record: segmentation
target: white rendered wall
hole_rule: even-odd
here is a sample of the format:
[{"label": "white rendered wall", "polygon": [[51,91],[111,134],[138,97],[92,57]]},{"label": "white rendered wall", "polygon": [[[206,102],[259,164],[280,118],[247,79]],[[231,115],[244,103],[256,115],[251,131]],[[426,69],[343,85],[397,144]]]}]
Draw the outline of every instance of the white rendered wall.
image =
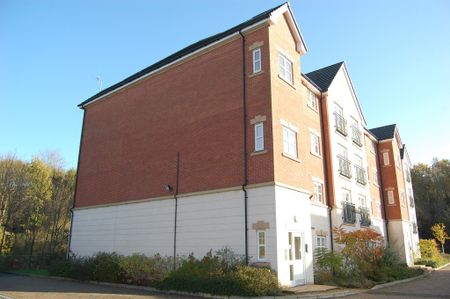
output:
[{"label": "white rendered wall", "polygon": [[328,207],[322,204],[314,202],[310,202],[311,224],[313,250],[317,248],[317,244],[316,236],[324,236],[323,233],[327,234],[325,237],[327,249],[331,249],[331,244],[330,225],[328,213]]},{"label": "white rendered wall", "polygon": [[402,262],[406,263],[410,266],[412,266],[414,262],[414,259],[410,234],[410,229],[409,222],[405,221],[397,220],[392,220],[388,222],[389,238],[390,244],[395,250],[399,255]]},{"label": "white rendered wall", "polygon": [[[282,285],[290,285],[288,251],[288,232],[292,231],[301,232],[303,235],[303,257],[305,260],[305,283],[310,284],[314,283],[313,266],[313,247],[311,233],[311,217],[309,195],[298,191],[279,186],[276,186],[275,191],[276,202],[277,234],[278,260],[277,270],[279,279]],[[305,243],[308,248],[308,252],[305,252]]]}]

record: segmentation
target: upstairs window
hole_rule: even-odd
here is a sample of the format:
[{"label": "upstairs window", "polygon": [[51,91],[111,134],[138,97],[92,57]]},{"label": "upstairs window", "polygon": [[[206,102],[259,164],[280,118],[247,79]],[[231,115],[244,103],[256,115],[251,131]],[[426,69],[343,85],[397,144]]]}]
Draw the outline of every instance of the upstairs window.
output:
[{"label": "upstairs window", "polygon": [[262,121],[261,123],[256,123],[254,127],[255,133],[255,152],[262,151],[264,150],[264,129]]},{"label": "upstairs window", "polygon": [[388,190],[390,191],[387,191],[388,199],[388,204],[392,205],[395,204],[394,193],[392,190]]},{"label": "upstairs window", "polygon": [[283,150],[285,154],[292,157],[297,158],[297,139],[296,132],[284,126],[283,127]]},{"label": "upstairs window", "polygon": [[257,48],[252,51],[253,60],[253,73],[257,73],[261,71],[262,70],[261,55],[261,48]]},{"label": "upstairs window", "polygon": [[311,153],[315,155],[320,156],[320,139],[319,135],[313,132],[312,131],[310,136],[311,144]]},{"label": "upstairs window", "polygon": [[321,182],[317,181],[313,181],[314,193],[313,199],[317,202],[322,203],[324,203],[323,196],[323,185]]},{"label": "upstairs window", "polygon": [[262,260],[266,259],[266,232],[261,230],[259,231],[257,231],[258,247],[258,260]]},{"label": "upstairs window", "polygon": [[391,165],[390,164],[389,158],[389,154],[388,152],[384,152],[383,155],[383,161],[385,166]]},{"label": "upstairs window", "polygon": [[317,111],[318,109],[318,101],[316,96],[312,91],[308,89],[307,91],[308,95],[308,106],[314,110]]},{"label": "upstairs window", "polygon": [[280,77],[291,84],[293,84],[292,65],[292,63],[288,58],[281,54],[279,54],[279,73]]}]

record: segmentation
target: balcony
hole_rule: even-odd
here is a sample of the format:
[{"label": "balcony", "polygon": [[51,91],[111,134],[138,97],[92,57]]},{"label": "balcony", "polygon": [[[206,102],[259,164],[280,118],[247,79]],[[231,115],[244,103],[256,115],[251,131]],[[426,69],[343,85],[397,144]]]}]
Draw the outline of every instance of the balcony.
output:
[{"label": "balcony", "polygon": [[339,173],[344,176],[348,178],[350,178],[352,177],[351,168],[351,164],[349,160],[343,156],[339,155],[338,154],[339,164]]},{"label": "balcony", "polygon": [[347,128],[347,122],[345,118],[341,115],[337,113],[335,113],[335,124],[336,130],[342,134],[342,135],[346,136],[348,135]]},{"label": "balcony", "polygon": [[409,170],[406,170],[406,180],[407,182],[411,182],[411,175]]},{"label": "balcony", "polygon": [[356,180],[359,184],[366,185],[367,182],[366,177],[366,173],[365,169],[358,165],[355,165],[356,176]]},{"label": "balcony", "polygon": [[353,143],[354,143],[360,147],[362,147],[362,136],[361,132],[356,126],[352,126],[352,139]]},{"label": "balcony", "polygon": [[370,210],[369,209],[365,207],[361,207],[360,210],[360,225],[363,226],[370,226],[371,224],[370,214]]},{"label": "balcony", "polygon": [[414,198],[411,196],[409,196],[409,204],[411,208],[414,208],[415,207]]},{"label": "balcony", "polygon": [[413,233],[415,234],[419,233],[418,232],[417,224],[416,223],[412,223]]},{"label": "balcony", "polygon": [[356,221],[356,209],[354,204],[348,202],[344,202],[342,203],[343,207],[343,222],[349,224],[354,224]]}]

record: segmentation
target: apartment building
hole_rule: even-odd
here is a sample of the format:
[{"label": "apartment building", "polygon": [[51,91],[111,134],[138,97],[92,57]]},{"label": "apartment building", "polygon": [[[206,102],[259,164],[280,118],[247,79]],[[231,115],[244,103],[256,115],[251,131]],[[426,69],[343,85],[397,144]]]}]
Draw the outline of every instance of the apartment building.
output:
[{"label": "apartment building", "polygon": [[[206,252],[227,246],[246,257],[248,263],[275,268],[282,285],[313,284],[313,252],[318,247],[333,248],[331,228],[342,224],[351,229],[371,226],[386,236],[385,219],[396,221],[392,229],[404,228],[411,217],[395,218],[395,210],[379,211],[373,207],[383,206],[384,193],[368,182],[366,167],[377,170],[377,183],[383,180],[388,169],[379,167],[376,152],[384,153],[387,142],[368,129],[344,63],[340,63],[311,73],[302,74],[301,59],[308,49],[289,6],[286,2],[228,30],[195,43],[179,51],[87,99],[78,106],[84,110],[83,124],[69,249],[78,255],[91,255],[99,251],[117,252],[121,254],[143,253],[170,256],[193,254],[201,258]],[[397,181],[405,191],[407,187],[400,175]],[[366,141],[370,139],[376,148],[374,153]],[[397,243],[405,241],[407,237],[404,233]]]}]

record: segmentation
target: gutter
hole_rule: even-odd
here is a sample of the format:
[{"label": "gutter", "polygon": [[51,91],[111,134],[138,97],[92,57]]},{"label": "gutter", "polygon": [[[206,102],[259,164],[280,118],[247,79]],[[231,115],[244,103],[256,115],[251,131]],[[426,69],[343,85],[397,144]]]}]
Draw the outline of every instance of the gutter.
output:
[{"label": "gutter", "polygon": [[249,264],[248,241],[248,193],[247,189],[248,181],[248,172],[247,149],[247,120],[246,97],[246,62],[245,55],[246,57],[245,44],[245,37],[242,33],[242,30],[239,30],[239,34],[242,39],[242,78],[243,96],[242,100],[243,104],[243,141],[244,175],[244,181],[242,186],[242,190],[244,193],[244,206],[245,238],[245,260],[247,266]]},{"label": "gutter", "polygon": [[388,219],[386,207],[385,197],[384,195],[385,193],[383,181],[383,174],[382,169],[380,163],[380,159],[378,147],[378,143],[377,145],[376,152],[376,159],[377,167],[380,171],[379,176],[380,180],[379,181],[380,188],[381,190],[380,195],[380,199],[382,203],[383,207],[383,211],[386,223],[385,222],[386,241],[387,245],[389,245],[389,241],[388,224]]},{"label": "gutter", "polygon": [[176,183],[174,197],[175,201],[174,230],[174,243],[173,262],[173,269],[175,272],[176,268],[176,250],[177,230],[177,216],[178,202],[179,182],[179,171],[180,157],[179,152],[177,152],[177,156],[176,173]]},{"label": "gutter", "polygon": [[74,213],[73,210],[75,207],[75,202],[77,194],[79,177],[80,159],[83,140],[85,123],[86,111],[83,107],[83,113],[82,128],[80,138],[80,144],[79,148],[77,165],[76,176],[75,187],[73,201],[72,206],[70,210],[71,216],[70,228],[68,240],[68,245],[66,255],[66,259],[70,259],[71,246],[71,242],[73,226]]}]

